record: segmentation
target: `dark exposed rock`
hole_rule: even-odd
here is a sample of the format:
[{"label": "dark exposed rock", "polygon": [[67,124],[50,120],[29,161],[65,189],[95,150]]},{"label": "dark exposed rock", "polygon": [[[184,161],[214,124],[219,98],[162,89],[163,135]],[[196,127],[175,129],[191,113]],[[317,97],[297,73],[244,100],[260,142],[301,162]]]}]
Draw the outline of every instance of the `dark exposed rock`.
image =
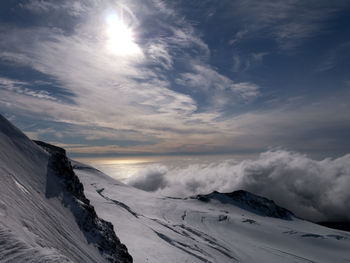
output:
[{"label": "dark exposed rock", "polygon": [[317,224],[330,228],[340,230],[346,231],[350,232],[350,222],[341,222],[329,221],[326,221],[322,222],[318,222]]},{"label": "dark exposed rock", "polygon": [[286,209],[275,204],[275,202],[264,197],[259,196],[248,192],[243,190],[239,190],[229,193],[220,193],[216,191],[206,195],[197,195],[195,198],[203,202],[208,202],[212,199],[216,199],[223,203],[230,203],[248,211],[253,212],[260,215],[272,217],[287,220],[291,220],[294,215],[292,212]]},{"label": "dark exposed rock", "polygon": [[61,179],[61,187],[63,190],[63,201],[64,205],[69,207],[73,213],[80,228],[83,232],[88,242],[95,245],[103,256],[105,258],[110,262],[117,263],[130,263],[133,261],[131,256],[128,253],[126,246],[120,242],[114,231],[112,224],[98,217],[94,208],[84,194],[84,187],[74,172],[71,164],[64,149],[39,141],[34,141],[50,154],[49,163],[50,169],[57,177]]},{"label": "dark exposed rock", "polygon": [[242,220],[243,223],[256,224],[256,221],[252,219],[246,219]]},{"label": "dark exposed rock", "polygon": [[219,221],[224,221],[228,220],[228,216],[226,215],[219,215],[218,220]]}]

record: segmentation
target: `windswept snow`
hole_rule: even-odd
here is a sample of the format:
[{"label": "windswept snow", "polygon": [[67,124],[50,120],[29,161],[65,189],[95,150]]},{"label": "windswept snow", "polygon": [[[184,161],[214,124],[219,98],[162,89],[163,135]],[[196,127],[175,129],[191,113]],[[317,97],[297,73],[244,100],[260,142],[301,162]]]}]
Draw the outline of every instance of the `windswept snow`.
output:
[{"label": "windswept snow", "polygon": [[[92,228],[85,231],[79,223],[77,212],[82,216],[92,214],[87,209],[93,209],[73,195],[69,190],[65,189],[64,179],[57,168],[53,167],[51,161],[52,155],[38,146],[0,115],[0,214],[0,262],[108,262],[107,258],[113,262],[132,262],[129,260],[116,258],[112,260],[108,257],[108,253],[98,246],[105,240],[98,228]],[[88,219],[103,225],[103,221],[99,221],[97,217],[92,216]],[[116,248],[121,243],[113,244]]]},{"label": "windswept snow", "polygon": [[[89,166],[73,161],[74,173],[63,149],[38,142],[43,148],[39,147],[0,115],[0,262],[108,262],[131,262],[131,258],[127,253],[126,249],[118,240],[114,233],[123,241],[136,262],[147,262],[158,263],[235,262],[252,263],[259,262],[315,262],[319,263],[350,262],[350,233],[331,229],[296,218],[290,211],[276,205],[273,201],[242,191],[223,194],[215,191],[211,194],[184,198],[168,197],[140,190],[117,181]],[[112,255],[124,255],[116,258]],[[114,226],[104,220],[112,222]]]},{"label": "windswept snow", "polygon": [[128,186],[113,179],[93,168],[76,162],[73,167],[84,185],[87,196],[96,208],[99,215],[115,225],[117,234],[125,243],[133,257],[135,262],[192,262],[245,262],[249,263],[260,262],[318,262],[350,262],[350,233],[329,229],[294,217],[292,213],[278,206],[270,200],[244,192],[229,194],[214,193],[203,197],[179,198],[166,197],[153,193],[147,192]]}]

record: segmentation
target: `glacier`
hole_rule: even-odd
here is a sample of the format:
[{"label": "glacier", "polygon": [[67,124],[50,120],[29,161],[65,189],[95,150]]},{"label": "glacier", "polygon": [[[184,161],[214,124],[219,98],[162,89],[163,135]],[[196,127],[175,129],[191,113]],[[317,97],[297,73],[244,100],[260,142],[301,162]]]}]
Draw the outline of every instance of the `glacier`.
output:
[{"label": "glacier", "polygon": [[330,262],[350,262],[350,232],[327,228],[297,217],[292,212],[278,205],[278,200],[272,200],[244,191],[225,193],[215,192],[182,198],[162,195],[158,193],[144,191],[125,184],[112,178],[91,166],[77,162],[68,158],[64,149],[39,141],[32,141],[0,114],[0,262],[150,262],[154,263],[173,262],[207,262],[211,263],[240,262],[246,263],[265,262]]}]

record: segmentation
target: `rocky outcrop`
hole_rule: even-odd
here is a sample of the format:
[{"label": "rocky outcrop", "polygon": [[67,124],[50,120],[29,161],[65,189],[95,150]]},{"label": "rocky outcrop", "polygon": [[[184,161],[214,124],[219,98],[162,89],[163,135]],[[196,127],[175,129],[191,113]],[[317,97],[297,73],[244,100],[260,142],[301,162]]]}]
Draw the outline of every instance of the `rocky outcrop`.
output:
[{"label": "rocky outcrop", "polygon": [[[128,253],[126,246],[120,242],[114,231],[112,224],[98,217],[94,208],[84,194],[84,188],[78,177],[74,173],[73,169],[64,149],[46,143],[41,141],[34,141],[50,154],[48,172],[54,176],[59,178],[60,186],[58,186],[60,194],[62,194],[62,201],[64,205],[70,208],[76,219],[77,224],[84,234],[88,242],[94,244],[99,250],[102,255],[110,262],[128,263],[132,262],[132,257]],[[57,189],[55,193],[47,191],[46,195],[49,199],[53,194],[57,194]],[[52,190],[53,187],[48,187]]]},{"label": "rocky outcrop", "polygon": [[230,203],[237,206],[241,208],[260,215],[272,217],[287,220],[291,220],[294,215],[292,212],[286,209],[275,204],[275,202],[264,197],[259,196],[243,190],[233,191],[235,192],[226,193],[222,193],[215,191],[209,194],[205,195],[197,195],[195,198],[201,201],[206,202],[210,202],[210,200],[214,199],[218,200],[223,203]]}]

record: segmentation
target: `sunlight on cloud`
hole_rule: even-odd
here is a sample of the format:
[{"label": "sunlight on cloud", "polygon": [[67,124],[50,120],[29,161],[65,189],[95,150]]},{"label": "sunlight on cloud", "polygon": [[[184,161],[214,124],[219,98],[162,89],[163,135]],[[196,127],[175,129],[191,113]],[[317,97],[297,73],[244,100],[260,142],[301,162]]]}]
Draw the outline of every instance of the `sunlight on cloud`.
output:
[{"label": "sunlight on cloud", "polygon": [[107,14],[106,19],[106,24],[107,46],[108,50],[114,54],[126,56],[131,55],[136,55],[141,54],[141,50],[139,46],[135,42],[134,33],[131,27],[127,25],[122,16],[119,16],[114,12]]},{"label": "sunlight on cloud", "polygon": [[332,220],[349,220],[349,207],[350,194],[348,190],[350,185],[350,154],[334,159],[327,158],[319,161],[299,153],[282,150],[274,150],[261,153],[259,157],[254,159],[246,159],[241,161],[234,159],[222,161],[216,160],[206,163],[195,162],[183,167],[179,166],[171,167],[165,163],[154,164],[145,166],[125,181],[130,185],[146,191],[157,191],[167,196],[183,197],[210,193],[215,190],[221,192],[229,192],[241,189],[276,200],[283,206],[289,208],[298,215],[313,221]]}]

